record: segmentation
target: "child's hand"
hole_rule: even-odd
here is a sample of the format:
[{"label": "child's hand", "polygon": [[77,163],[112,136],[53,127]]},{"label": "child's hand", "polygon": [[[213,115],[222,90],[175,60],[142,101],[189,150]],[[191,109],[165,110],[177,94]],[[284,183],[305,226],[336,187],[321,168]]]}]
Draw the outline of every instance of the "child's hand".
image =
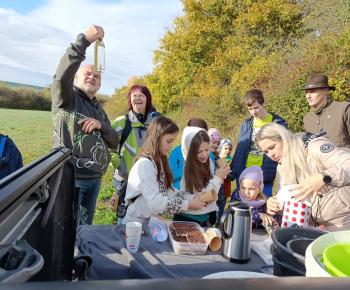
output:
[{"label": "child's hand", "polygon": [[273,224],[275,229],[280,227],[280,226],[276,219],[274,219],[274,223]]},{"label": "child's hand", "polygon": [[260,219],[262,220],[262,224],[265,226],[274,225],[274,218],[271,216],[267,214],[263,213],[259,213]]},{"label": "child's hand", "polygon": [[[198,194],[193,198],[196,199],[200,199],[201,196],[207,192],[202,192]],[[215,201],[202,201],[205,202],[206,205],[204,206],[207,206],[213,203]]]},{"label": "child's hand", "polygon": [[275,215],[278,211],[279,213],[278,205],[276,199],[275,199],[272,197],[270,197],[267,201],[267,213],[270,215]]},{"label": "child's hand", "polygon": [[222,179],[224,179],[231,171],[232,173],[232,171],[230,167],[231,166],[225,165],[222,167],[217,169],[215,173],[215,175]]},{"label": "child's hand", "polygon": [[189,205],[188,207],[189,209],[198,210],[202,209],[203,206],[207,206],[207,204],[199,199],[200,198],[195,198],[191,200],[189,200]]}]

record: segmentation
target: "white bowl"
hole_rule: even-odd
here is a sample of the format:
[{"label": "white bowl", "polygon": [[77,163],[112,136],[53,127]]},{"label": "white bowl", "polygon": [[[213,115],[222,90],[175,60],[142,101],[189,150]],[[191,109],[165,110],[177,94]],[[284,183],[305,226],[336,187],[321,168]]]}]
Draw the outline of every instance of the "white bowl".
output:
[{"label": "white bowl", "polygon": [[262,273],[245,271],[226,271],[224,272],[220,272],[211,274],[204,277],[201,279],[220,279],[224,278],[228,279],[237,278],[268,278],[277,277],[275,276]]},{"label": "white bowl", "polygon": [[325,235],[319,237],[307,247],[305,257],[306,277],[333,277],[318,263],[317,259],[323,256],[323,251],[329,246],[336,243],[348,242],[350,239],[350,231],[339,231],[337,232],[329,233]]}]

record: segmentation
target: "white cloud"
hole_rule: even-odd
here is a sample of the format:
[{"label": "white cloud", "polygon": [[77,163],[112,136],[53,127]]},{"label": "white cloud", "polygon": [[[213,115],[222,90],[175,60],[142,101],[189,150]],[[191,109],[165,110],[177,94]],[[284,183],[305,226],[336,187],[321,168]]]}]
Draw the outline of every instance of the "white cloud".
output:
[{"label": "white cloud", "polygon": [[[2,43],[0,55],[0,80],[4,80],[42,86],[50,84],[60,59],[71,42],[74,42],[77,35],[86,30],[92,23],[104,27],[105,33],[104,42],[106,46],[106,71],[103,76],[101,93],[112,94],[115,88],[126,84],[128,78],[135,74],[140,76],[152,71],[153,50],[157,49],[159,45],[159,39],[164,35],[166,26],[170,26],[174,18],[182,12],[182,3],[178,0],[154,0],[122,1],[112,4],[99,4],[95,1],[85,0],[50,0],[43,5],[31,11],[26,15],[19,14],[11,10],[0,9],[0,25],[4,28],[0,32]],[[93,63],[93,50],[92,45],[87,52],[87,60],[83,63]]]}]

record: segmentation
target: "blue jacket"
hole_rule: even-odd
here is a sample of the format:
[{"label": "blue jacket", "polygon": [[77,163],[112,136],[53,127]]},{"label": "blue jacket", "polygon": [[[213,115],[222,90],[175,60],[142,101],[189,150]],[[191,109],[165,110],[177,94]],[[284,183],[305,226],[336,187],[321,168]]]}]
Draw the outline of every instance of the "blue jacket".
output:
[{"label": "blue jacket", "polygon": [[2,134],[0,134],[0,179],[1,179],[14,172],[23,166],[21,153],[20,152],[12,140],[6,136]]},{"label": "blue jacket", "polygon": [[[239,176],[245,168],[249,152],[252,131],[253,121],[253,117],[249,117],[251,118],[246,119],[241,126],[240,131],[238,138],[238,142],[231,166],[231,168],[234,173],[236,180],[239,180]],[[276,175],[276,171],[278,163],[267,157],[264,153],[262,167],[264,179],[264,183],[270,183],[274,181]],[[270,113],[273,117],[273,122],[281,125],[287,128],[287,125],[284,119],[275,114]]]},{"label": "blue jacket", "polygon": [[173,186],[174,187],[178,189],[180,189],[180,184],[183,173],[183,172],[185,161],[183,157],[181,149],[181,144],[173,149],[169,157],[169,164],[172,171],[174,177]]},{"label": "blue jacket", "polygon": [[[173,187],[174,187],[180,190],[180,184],[183,173],[185,162],[181,149],[181,144],[173,149],[170,155],[168,160],[169,162],[170,168],[172,171],[174,179],[173,183]],[[210,152],[210,157],[213,161],[214,165],[215,164],[215,160],[214,156],[212,152]]]}]

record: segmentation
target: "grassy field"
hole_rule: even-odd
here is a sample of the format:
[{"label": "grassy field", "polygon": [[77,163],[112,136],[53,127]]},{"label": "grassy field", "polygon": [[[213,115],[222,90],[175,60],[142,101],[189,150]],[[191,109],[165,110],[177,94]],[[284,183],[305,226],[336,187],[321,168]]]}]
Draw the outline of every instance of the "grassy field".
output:
[{"label": "grassy field", "polygon": [[[51,112],[37,111],[20,110],[0,109],[0,132],[5,135],[8,135],[15,143],[22,155],[24,165],[26,165],[47,153],[51,150],[52,123],[51,122]],[[114,188],[112,176],[112,167],[110,167],[103,178],[94,218],[94,224],[116,224],[116,214],[109,211],[109,201],[114,192]]]}]

